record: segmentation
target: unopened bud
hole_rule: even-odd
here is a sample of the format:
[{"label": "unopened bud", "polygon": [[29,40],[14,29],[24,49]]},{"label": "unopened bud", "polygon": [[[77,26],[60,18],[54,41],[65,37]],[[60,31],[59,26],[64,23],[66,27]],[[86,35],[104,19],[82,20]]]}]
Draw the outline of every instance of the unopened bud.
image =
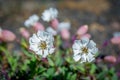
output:
[{"label": "unopened bud", "polygon": [[86,25],[84,25],[80,27],[77,32],[77,35],[81,35],[85,34],[88,30],[88,26]]},{"label": "unopened bud", "polygon": [[70,38],[70,33],[67,29],[63,29],[62,31],[61,29],[61,35],[62,39],[67,40]]},{"label": "unopened bud", "polygon": [[106,62],[115,63],[116,61],[116,57],[114,56],[109,55],[111,56],[105,56],[104,59]]},{"label": "unopened bud", "polygon": [[0,39],[5,42],[10,42],[15,40],[16,38],[15,34],[12,32],[8,30],[2,30],[1,33]]},{"label": "unopened bud", "polygon": [[29,31],[24,28],[20,28],[20,34],[26,39],[27,39],[31,36],[30,35]]},{"label": "unopened bud", "polygon": [[44,28],[44,27],[41,23],[37,22],[33,25],[34,30],[37,31],[42,30],[43,32]]},{"label": "unopened bud", "polygon": [[57,19],[53,19],[50,23],[52,28],[56,30],[58,26],[59,22]]}]

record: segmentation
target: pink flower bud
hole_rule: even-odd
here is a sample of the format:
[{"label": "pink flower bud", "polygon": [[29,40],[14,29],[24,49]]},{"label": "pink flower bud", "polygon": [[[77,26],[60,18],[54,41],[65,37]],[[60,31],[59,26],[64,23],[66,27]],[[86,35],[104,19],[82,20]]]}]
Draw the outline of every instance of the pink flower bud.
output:
[{"label": "pink flower bud", "polygon": [[120,44],[120,37],[113,37],[111,40],[112,43],[115,44]]},{"label": "pink flower bud", "polygon": [[6,42],[10,42],[15,40],[16,38],[15,34],[12,32],[8,30],[2,30],[1,32],[1,36],[0,37],[2,41]]},{"label": "pink flower bud", "polygon": [[84,25],[80,27],[77,32],[77,35],[81,35],[85,34],[88,30],[88,25]]},{"label": "pink flower bud", "polygon": [[67,40],[70,38],[70,32],[66,29],[61,30],[61,34],[60,32],[62,39]]},{"label": "pink flower bud", "polygon": [[87,34],[82,35],[81,38],[85,37],[90,39],[91,37],[91,35],[87,33]]},{"label": "pink flower bud", "polygon": [[29,30],[28,32],[25,28],[20,28],[20,34],[26,39],[28,39],[30,36]]},{"label": "pink flower bud", "polygon": [[41,23],[37,22],[33,25],[33,27],[35,31],[42,30],[43,32],[44,28],[44,27]]},{"label": "pink flower bud", "polygon": [[50,23],[52,28],[56,30],[58,26],[59,22],[57,19],[53,19]]},{"label": "pink flower bud", "polygon": [[116,57],[114,56],[108,55],[110,56],[105,56],[104,59],[106,62],[115,63],[116,61]]}]

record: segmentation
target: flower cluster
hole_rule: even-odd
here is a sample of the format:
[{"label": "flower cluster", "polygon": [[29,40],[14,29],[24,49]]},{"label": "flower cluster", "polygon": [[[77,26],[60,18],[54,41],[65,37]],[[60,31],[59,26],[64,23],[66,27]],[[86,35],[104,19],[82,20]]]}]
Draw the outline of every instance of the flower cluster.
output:
[{"label": "flower cluster", "polygon": [[[67,48],[65,45],[66,43],[66,45],[70,44],[66,41],[69,41],[70,37],[70,33],[69,31],[70,27],[70,23],[68,22],[60,22],[59,24],[59,21],[57,19],[58,12],[57,9],[53,8],[51,8],[46,10],[42,13],[42,17],[41,17],[43,21],[50,22],[50,26],[46,28],[46,32],[45,30],[38,30],[37,34],[33,34],[32,38],[31,36],[29,40],[30,46],[30,50],[34,51],[35,53],[35,54],[39,55],[43,58],[45,58],[50,54],[54,53],[55,49],[54,45],[52,44],[54,44],[54,40],[53,36],[58,35],[56,34],[60,34],[63,40],[67,42],[64,44],[63,42],[63,45]],[[98,50],[96,47],[96,44],[91,40],[89,40],[90,36],[89,34],[86,34],[88,30],[88,26],[86,25],[84,25],[80,27],[76,33],[77,36],[81,36],[81,38],[75,38],[75,40],[73,46],[72,45],[73,51],[73,59],[76,61],[80,61],[80,63],[87,62],[92,62],[95,58],[95,56]],[[38,20],[39,19],[38,16],[34,15],[32,16],[26,21],[25,22],[26,24],[24,25],[28,26],[28,22],[29,24],[35,24]],[[39,21],[38,23],[40,23]],[[32,26],[34,25],[31,25]]]}]

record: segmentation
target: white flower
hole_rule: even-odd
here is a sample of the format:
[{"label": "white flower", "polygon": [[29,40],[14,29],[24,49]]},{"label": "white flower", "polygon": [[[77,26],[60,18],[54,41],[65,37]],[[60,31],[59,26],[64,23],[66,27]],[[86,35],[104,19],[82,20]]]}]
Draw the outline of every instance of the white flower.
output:
[{"label": "white flower", "polygon": [[75,41],[72,47],[73,49],[74,54],[73,59],[76,61],[80,61],[80,63],[86,62],[90,62],[94,60],[95,58],[94,59],[96,52],[97,54],[98,48],[96,48],[96,42],[95,44],[93,40],[89,40],[88,38],[83,38],[80,40],[75,40]]},{"label": "white flower", "polygon": [[43,20],[48,22],[56,18],[58,14],[58,13],[57,9],[53,8],[50,8],[48,9],[43,12],[41,17]]},{"label": "white flower", "polygon": [[58,32],[64,29],[70,29],[71,24],[68,22],[61,22],[60,24],[59,22],[58,28]]},{"label": "white flower", "polygon": [[37,21],[38,23],[39,18],[40,17],[35,14],[31,16],[24,22],[24,25],[27,27],[33,26]]},{"label": "white flower", "polygon": [[52,28],[53,27],[49,27],[45,30],[48,32],[52,34],[53,35],[57,35],[57,31]]},{"label": "white flower", "polygon": [[44,58],[48,57],[46,56],[53,53],[55,49],[53,45],[54,38],[53,37],[51,34],[43,31],[38,31],[37,34],[33,34],[33,35],[29,40],[30,45],[30,49],[36,53],[38,55],[40,55]]}]

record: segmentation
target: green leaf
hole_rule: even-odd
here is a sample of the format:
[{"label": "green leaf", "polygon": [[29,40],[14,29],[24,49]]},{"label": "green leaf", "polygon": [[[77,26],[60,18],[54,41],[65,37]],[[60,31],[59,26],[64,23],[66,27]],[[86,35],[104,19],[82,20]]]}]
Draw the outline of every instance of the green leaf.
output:
[{"label": "green leaf", "polygon": [[47,69],[42,66],[40,66],[37,71],[38,73],[39,74],[47,70]]},{"label": "green leaf", "polygon": [[71,76],[71,80],[76,80],[77,74],[74,74]]},{"label": "green leaf", "polygon": [[97,79],[101,79],[102,80],[106,77],[107,71],[103,71],[99,74],[97,74]]},{"label": "green leaf", "polygon": [[54,66],[54,61],[53,63],[52,59],[48,58],[48,61],[50,66]]},{"label": "green leaf", "polygon": [[25,55],[30,58],[34,57],[33,53],[31,53],[27,51],[25,50],[27,49],[22,48],[22,50]]},{"label": "green leaf", "polygon": [[53,76],[54,76],[55,70],[54,68],[50,68],[47,70],[47,74],[50,76],[48,77]]},{"label": "green leaf", "polygon": [[81,73],[85,73],[85,67],[84,69],[83,65],[76,65],[77,70],[81,72]]},{"label": "green leaf", "polygon": [[71,77],[72,73],[70,71],[67,75],[67,80],[71,80]]},{"label": "green leaf", "polygon": [[94,74],[97,68],[95,64],[92,64],[91,67],[90,74]]}]

